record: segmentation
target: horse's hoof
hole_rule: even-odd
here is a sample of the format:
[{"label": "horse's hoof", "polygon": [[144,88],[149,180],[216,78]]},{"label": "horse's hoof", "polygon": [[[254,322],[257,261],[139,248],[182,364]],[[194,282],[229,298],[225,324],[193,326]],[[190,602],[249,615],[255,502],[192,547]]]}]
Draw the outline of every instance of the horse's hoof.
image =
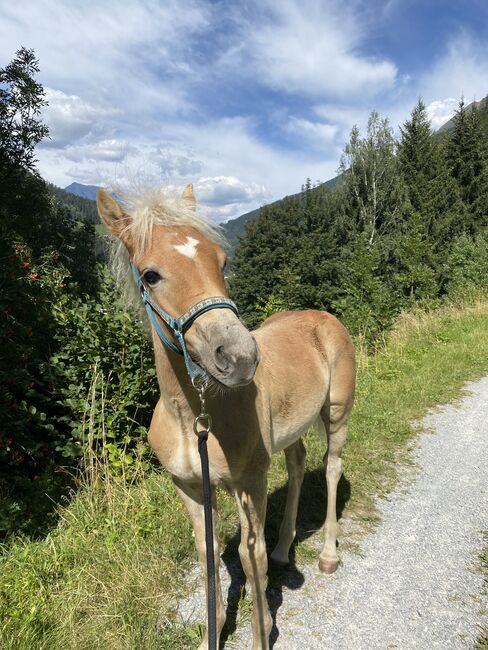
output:
[{"label": "horse's hoof", "polygon": [[334,573],[337,570],[338,566],[338,560],[331,560],[319,558],[319,568],[323,573],[330,574]]}]

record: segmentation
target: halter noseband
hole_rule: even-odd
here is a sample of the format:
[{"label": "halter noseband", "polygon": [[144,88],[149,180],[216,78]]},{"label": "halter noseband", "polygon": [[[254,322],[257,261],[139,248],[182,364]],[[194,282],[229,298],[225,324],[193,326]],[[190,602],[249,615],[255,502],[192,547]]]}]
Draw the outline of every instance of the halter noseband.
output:
[{"label": "halter noseband", "polygon": [[[231,309],[239,318],[238,309],[233,301],[223,296],[210,297],[197,302],[178,318],[174,318],[157,304],[149,295],[134,263],[131,260],[130,265],[143,299],[144,305],[150,321],[162,342],[175,353],[183,356],[187,371],[192,381],[196,379],[203,380],[207,379],[207,372],[192,359],[187,350],[184,338],[184,333],[200,315],[208,311],[219,308]],[[154,314],[154,311],[169,328],[177,340],[177,345],[165,334]]]}]

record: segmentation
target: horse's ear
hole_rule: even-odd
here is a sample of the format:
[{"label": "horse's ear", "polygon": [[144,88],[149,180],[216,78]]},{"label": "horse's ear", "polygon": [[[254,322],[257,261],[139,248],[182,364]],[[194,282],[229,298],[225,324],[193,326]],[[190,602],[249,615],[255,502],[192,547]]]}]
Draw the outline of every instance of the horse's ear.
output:
[{"label": "horse's ear", "polygon": [[187,203],[190,208],[194,210],[196,209],[196,199],[193,190],[193,185],[192,183],[188,183],[183,191],[182,196],[182,197]]},{"label": "horse's ear", "polygon": [[101,188],[97,192],[96,201],[99,214],[102,220],[112,234],[121,239],[122,234],[132,220],[132,219],[107,192]]}]

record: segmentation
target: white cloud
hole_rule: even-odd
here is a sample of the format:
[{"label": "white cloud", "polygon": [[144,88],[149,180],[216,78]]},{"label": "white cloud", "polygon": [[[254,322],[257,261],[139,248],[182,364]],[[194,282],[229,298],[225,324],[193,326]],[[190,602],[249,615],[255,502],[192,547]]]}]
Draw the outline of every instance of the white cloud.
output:
[{"label": "white cloud", "polygon": [[94,161],[115,162],[119,163],[125,160],[128,155],[137,153],[138,149],[124,140],[111,139],[107,139],[96,142],[67,147],[64,154],[68,159],[75,162]]},{"label": "white cloud", "polygon": [[182,144],[179,147],[162,144],[156,146],[148,151],[146,155],[147,159],[156,165],[159,172],[160,178],[166,178],[171,179],[198,175],[202,169],[203,163],[197,159],[194,153]]},{"label": "white cloud", "polygon": [[258,200],[264,200],[267,193],[265,187],[255,183],[249,184],[244,182],[233,176],[220,176],[216,177],[207,177],[199,178],[195,184],[195,191],[201,201],[209,206],[218,206],[222,205],[227,206],[235,204],[246,204]]},{"label": "white cloud", "polygon": [[[0,59],[9,61],[21,42],[33,47],[41,63],[41,81],[48,86],[62,89],[65,93],[79,95],[92,104],[109,104],[118,108],[122,106],[141,113],[156,109],[170,113],[189,108],[183,83],[192,72],[186,61],[188,38],[208,27],[208,10],[196,0],[186,0],[184,8],[175,0],[166,0],[162,3],[149,0],[127,0],[122,3],[111,0],[102,3],[92,0],[77,3],[66,0],[45,0],[41,2],[3,3],[0,12],[2,23],[2,38],[0,42]],[[164,86],[159,81],[161,76],[166,79]]]},{"label": "white cloud", "polygon": [[314,106],[314,111],[317,116],[329,122],[332,122],[344,128],[350,128],[355,124],[359,124],[366,120],[367,120],[367,110],[364,106],[355,104],[333,103],[323,103]]},{"label": "white cloud", "polygon": [[[41,65],[40,81],[47,87],[50,106],[44,111],[53,139],[38,150],[40,172],[63,187],[74,180],[91,184],[109,184],[139,177],[158,183],[195,183],[198,197],[217,220],[232,217],[299,190],[306,178],[326,180],[335,175],[341,150],[354,123],[363,128],[373,107],[390,116],[394,125],[405,120],[420,94],[428,105],[434,127],[449,114],[448,96],[457,98],[464,92],[467,101],[484,96],[488,89],[488,45],[459,33],[433,63],[427,60],[421,76],[408,69],[400,78],[394,63],[385,56],[374,58],[364,55],[362,47],[370,36],[373,11],[360,0],[348,3],[331,0],[252,0],[248,3],[214,3],[209,0],[164,0],[138,0],[72,3],[66,0],[2,4],[1,14],[0,60],[9,61],[21,42],[35,49]],[[236,115],[242,97],[245,117]],[[390,12],[397,0],[389,0]]]},{"label": "white cloud", "polygon": [[377,60],[358,54],[363,35],[358,22],[346,5],[333,1],[323,2],[316,0],[284,0],[280,3],[266,2],[265,7],[269,17],[250,26],[248,46],[245,50],[245,57],[252,60],[260,79],[275,88],[292,93],[305,93],[313,96],[358,97],[375,93],[393,86],[397,75],[396,65],[387,60]]},{"label": "white cloud", "polygon": [[50,131],[50,140],[46,140],[43,145],[57,148],[61,148],[82,138],[90,133],[97,121],[101,118],[116,114],[115,108],[104,108],[92,104],[75,95],[69,95],[60,90],[56,90],[48,87],[45,90],[48,105],[43,108],[42,116]]},{"label": "white cloud", "polygon": [[333,143],[338,133],[339,129],[337,125],[321,122],[315,122],[305,119],[292,116],[288,121],[285,128],[289,133],[296,134],[304,138],[315,148],[322,148],[323,150],[324,145],[329,145]]},{"label": "white cloud", "polygon": [[436,130],[446,122],[452,118],[459,103],[459,99],[452,98],[448,98],[443,100],[437,100],[430,103],[426,108],[427,114],[433,129]]},{"label": "white cloud", "polygon": [[335,175],[338,157],[334,150],[329,157],[290,151],[286,154],[252,135],[252,123],[242,117],[210,121],[203,127],[183,121],[162,127],[154,136],[157,141],[164,133],[171,136],[171,142],[162,141],[156,146],[140,139],[134,142],[134,147],[120,163],[115,153],[112,160],[96,155],[108,147],[106,141],[86,143],[67,149],[72,159],[67,159],[65,150],[39,149],[40,167],[48,179],[63,187],[74,180],[83,183],[110,186],[138,182],[142,184],[179,184],[194,182],[199,203],[206,205],[209,216],[218,221],[232,218],[285,195],[297,192],[307,177],[325,180]]},{"label": "white cloud", "polygon": [[444,97],[453,97],[459,99],[463,94],[467,103],[484,98],[488,91],[488,43],[484,41],[479,41],[462,32],[451,39],[444,52],[433,65],[419,80],[420,94],[430,103]]},{"label": "white cloud", "polygon": [[[98,167],[94,166],[86,168],[79,165],[68,169],[65,171],[72,181],[75,181],[84,184],[90,185],[105,186],[101,179],[103,175]],[[61,186],[65,186],[67,183],[60,183]]]}]

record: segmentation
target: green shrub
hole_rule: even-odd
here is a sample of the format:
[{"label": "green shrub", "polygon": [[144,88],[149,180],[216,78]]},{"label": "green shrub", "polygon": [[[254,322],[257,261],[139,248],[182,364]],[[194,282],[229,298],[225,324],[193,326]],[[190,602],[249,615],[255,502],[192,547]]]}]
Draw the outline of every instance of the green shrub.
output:
[{"label": "green shrub", "polygon": [[473,293],[477,294],[488,289],[488,230],[483,230],[473,238],[464,234],[455,239],[447,262],[448,276],[450,280],[448,286],[448,293],[454,297],[465,297]]},{"label": "green shrub", "polygon": [[63,439],[58,441],[58,448],[68,460],[79,458],[84,454],[85,418],[89,410],[94,418],[95,443],[103,438],[106,442],[104,452],[108,453],[113,468],[133,462],[133,452],[139,440],[144,439],[159,392],[153,361],[152,345],[141,325],[124,308],[106,266],[99,265],[100,289],[96,297],[85,296],[73,299],[67,296],[52,308],[59,326],[58,333],[59,350],[50,358],[50,370],[55,388],[54,396],[66,412],[57,418],[60,430],[65,426]]}]

